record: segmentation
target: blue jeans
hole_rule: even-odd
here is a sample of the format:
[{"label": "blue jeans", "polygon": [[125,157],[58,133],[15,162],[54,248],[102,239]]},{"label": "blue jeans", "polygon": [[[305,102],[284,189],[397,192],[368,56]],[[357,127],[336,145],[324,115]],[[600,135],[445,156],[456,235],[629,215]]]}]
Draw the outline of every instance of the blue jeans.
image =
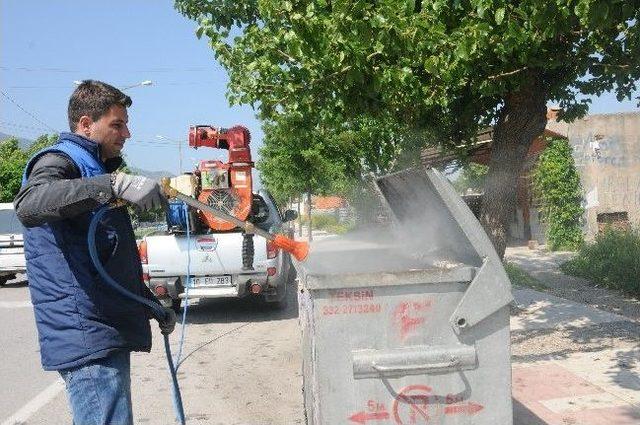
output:
[{"label": "blue jeans", "polygon": [[74,368],[58,371],[66,383],[66,388],[72,412],[74,425],[133,425],[130,372],[130,351],[118,351],[105,358],[95,360],[85,365]]}]

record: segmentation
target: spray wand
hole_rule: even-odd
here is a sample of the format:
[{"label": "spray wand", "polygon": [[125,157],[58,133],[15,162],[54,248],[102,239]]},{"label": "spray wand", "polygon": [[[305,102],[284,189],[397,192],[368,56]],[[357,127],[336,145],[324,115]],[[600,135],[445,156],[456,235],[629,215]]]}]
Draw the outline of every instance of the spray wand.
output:
[{"label": "spray wand", "polygon": [[309,247],[308,243],[301,241],[296,241],[279,234],[273,234],[255,226],[254,224],[247,221],[243,221],[231,215],[216,209],[194,198],[184,194],[171,187],[169,178],[164,178],[161,180],[163,190],[168,197],[172,198],[176,198],[197,209],[208,212],[221,219],[231,222],[244,230],[248,233],[254,233],[259,235],[272,242],[275,246],[284,250],[292,255],[299,261],[303,261],[307,258],[309,251]]}]

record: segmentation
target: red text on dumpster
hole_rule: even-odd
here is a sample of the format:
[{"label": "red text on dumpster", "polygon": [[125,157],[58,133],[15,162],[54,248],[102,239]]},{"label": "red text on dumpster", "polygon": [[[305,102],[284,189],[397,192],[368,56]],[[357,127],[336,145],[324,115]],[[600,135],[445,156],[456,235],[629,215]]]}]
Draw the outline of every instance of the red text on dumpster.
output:
[{"label": "red text on dumpster", "polygon": [[329,292],[329,296],[332,300],[336,301],[349,302],[353,302],[372,301],[374,298],[374,293],[373,289],[367,289],[353,290],[342,289],[338,290],[333,290]]},{"label": "red text on dumpster", "polygon": [[373,400],[368,400],[367,405],[367,409],[356,412],[349,417],[348,419],[352,422],[364,425],[370,421],[379,421],[388,420],[390,416],[384,404]]},{"label": "red text on dumpster", "polygon": [[367,303],[363,304],[345,304],[327,305],[322,307],[322,314],[326,316],[335,315],[362,314],[373,314],[381,312],[381,305],[376,303]]},{"label": "red text on dumpster", "polygon": [[393,318],[394,326],[398,329],[401,341],[403,341],[416,331],[426,320],[426,315],[432,309],[433,300],[429,299],[423,299],[425,300],[413,301],[404,301],[399,303],[394,309]]}]

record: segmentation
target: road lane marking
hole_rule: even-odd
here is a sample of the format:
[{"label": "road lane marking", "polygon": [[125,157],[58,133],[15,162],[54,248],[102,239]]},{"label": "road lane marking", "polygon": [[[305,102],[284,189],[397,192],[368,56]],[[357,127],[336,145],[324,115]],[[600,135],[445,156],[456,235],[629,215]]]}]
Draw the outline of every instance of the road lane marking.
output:
[{"label": "road lane marking", "polygon": [[20,409],[4,421],[0,425],[13,425],[26,423],[28,419],[57,396],[61,392],[65,389],[65,382],[60,378],[45,389],[28,402]]},{"label": "road lane marking", "polygon": [[0,301],[0,308],[12,309],[13,308],[21,308],[32,307],[32,303],[29,301]]}]

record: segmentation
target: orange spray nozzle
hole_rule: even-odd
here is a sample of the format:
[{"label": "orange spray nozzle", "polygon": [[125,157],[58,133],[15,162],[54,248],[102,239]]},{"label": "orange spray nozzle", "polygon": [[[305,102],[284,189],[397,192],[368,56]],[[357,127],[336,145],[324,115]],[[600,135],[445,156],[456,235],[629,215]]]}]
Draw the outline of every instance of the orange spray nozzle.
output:
[{"label": "orange spray nozzle", "polygon": [[303,261],[307,258],[309,251],[309,244],[302,241],[298,242],[279,234],[278,235],[274,235],[273,244],[279,248],[283,249],[291,254],[299,261]]}]

